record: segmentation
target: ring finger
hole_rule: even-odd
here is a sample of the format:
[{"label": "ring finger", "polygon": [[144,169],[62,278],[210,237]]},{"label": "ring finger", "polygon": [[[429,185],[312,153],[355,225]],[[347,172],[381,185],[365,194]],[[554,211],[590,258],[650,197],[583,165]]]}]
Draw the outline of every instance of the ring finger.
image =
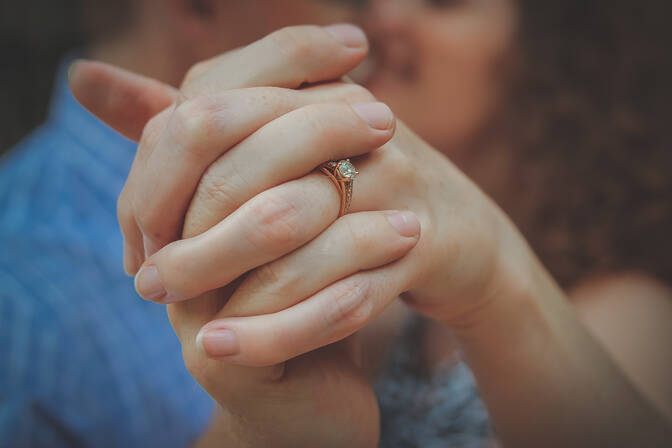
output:
[{"label": "ring finger", "polygon": [[215,226],[198,236],[173,242],[160,250],[148,259],[136,276],[136,289],[144,299],[165,303],[172,303],[195,297],[205,292],[225,286],[244,273],[287,254],[319,235],[337,216],[338,193],[326,176],[315,173],[301,179],[288,182],[259,194]]},{"label": "ring finger", "polygon": [[[161,114],[148,125],[126,185],[119,199],[119,219],[125,238],[136,258],[139,253],[152,253],[164,245],[179,238],[185,213],[199,181],[210,164],[230,148],[246,138],[260,127],[289,112],[313,103],[336,101],[362,101],[371,96],[360,87],[344,84],[333,84],[320,89],[308,89],[301,91],[273,88],[255,88],[234,90],[207,97],[198,97],[183,103],[173,112]],[[158,127],[165,128],[161,135],[153,130]],[[138,269],[139,265],[128,267],[131,273]],[[144,249],[141,234],[147,237]],[[226,215],[219,214],[218,222]],[[199,233],[205,231],[208,227],[199,229]]]},{"label": "ring finger", "polygon": [[189,232],[198,232],[211,227],[252,197],[267,189],[306,174],[327,160],[346,158],[364,154],[381,146],[392,137],[394,129],[394,117],[390,109],[382,103],[373,102],[350,105],[344,103],[314,104],[293,111],[264,126],[244,141],[223,155],[210,166],[202,178],[190,205],[184,228]]}]

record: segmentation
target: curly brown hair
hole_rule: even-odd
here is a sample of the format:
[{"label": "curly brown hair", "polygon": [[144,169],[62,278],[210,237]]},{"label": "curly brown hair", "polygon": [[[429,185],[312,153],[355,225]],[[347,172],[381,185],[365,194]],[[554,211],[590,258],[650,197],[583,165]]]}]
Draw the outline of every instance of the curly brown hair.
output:
[{"label": "curly brown hair", "polygon": [[639,269],[672,285],[672,147],[671,143],[672,71],[669,34],[672,3],[667,0],[519,0],[520,23],[511,88],[494,122],[498,123],[496,136],[511,143],[515,179],[506,195],[517,202],[503,203],[504,209],[527,210],[523,213],[510,212],[542,261],[563,286],[570,287],[587,276]]}]

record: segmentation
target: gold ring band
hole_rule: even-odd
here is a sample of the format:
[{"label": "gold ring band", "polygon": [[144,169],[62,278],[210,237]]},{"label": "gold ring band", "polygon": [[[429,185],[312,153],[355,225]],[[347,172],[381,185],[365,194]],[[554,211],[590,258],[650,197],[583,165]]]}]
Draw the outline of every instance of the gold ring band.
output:
[{"label": "gold ring band", "polygon": [[339,212],[339,217],[345,215],[349,210],[351,204],[354,179],[358,173],[348,158],[344,160],[327,162],[321,165],[320,169],[324,174],[328,176],[337,188],[339,192],[341,200]]}]

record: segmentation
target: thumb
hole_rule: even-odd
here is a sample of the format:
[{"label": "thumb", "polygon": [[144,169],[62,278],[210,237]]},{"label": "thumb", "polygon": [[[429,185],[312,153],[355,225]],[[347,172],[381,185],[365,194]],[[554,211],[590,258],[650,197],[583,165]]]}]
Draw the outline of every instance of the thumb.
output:
[{"label": "thumb", "polygon": [[138,141],[147,122],[154,116],[175,102],[179,94],[178,90],[159,81],[149,78],[100,62],[80,60],[73,63],[69,69],[68,78],[71,91],[78,102],[98,118],[123,135],[131,140]]}]

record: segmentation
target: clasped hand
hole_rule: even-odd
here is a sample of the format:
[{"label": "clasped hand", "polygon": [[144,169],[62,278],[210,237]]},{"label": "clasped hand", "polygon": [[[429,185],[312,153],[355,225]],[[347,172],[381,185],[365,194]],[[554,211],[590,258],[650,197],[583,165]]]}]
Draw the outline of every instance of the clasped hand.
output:
[{"label": "clasped hand", "polygon": [[[357,341],[351,337],[401,295],[411,307],[433,318],[457,327],[473,318],[475,312],[497,299],[505,266],[500,252],[516,234],[498,209],[442,155],[413,134],[363,87],[339,80],[365,58],[368,43],[360,30],[344,24],[325,28],[307,26],[283,29],[255,43],[193,67],[180,90],[98,63],[80,62],[71,71],[71,86],[79,101],[120,132],[141,143],[117,207],[125,242],[125,268],[136,277],[137,291],[146,299],[166,304],[189,370],[210,394],[240,422],[254,420],[259,427],[276,428],[258,437],[275,437],[279,445],[301,445],[312,436],[340,446],[372,445],[377,438],[377,411],[372,392],[358,369]],[[338,219],[339,192],[324,174],[314,171],[322,162],[350,157],[360,173],[355,182],[351,212]],[[291,430],[304,418],[312,419],[310,428]]]}]

